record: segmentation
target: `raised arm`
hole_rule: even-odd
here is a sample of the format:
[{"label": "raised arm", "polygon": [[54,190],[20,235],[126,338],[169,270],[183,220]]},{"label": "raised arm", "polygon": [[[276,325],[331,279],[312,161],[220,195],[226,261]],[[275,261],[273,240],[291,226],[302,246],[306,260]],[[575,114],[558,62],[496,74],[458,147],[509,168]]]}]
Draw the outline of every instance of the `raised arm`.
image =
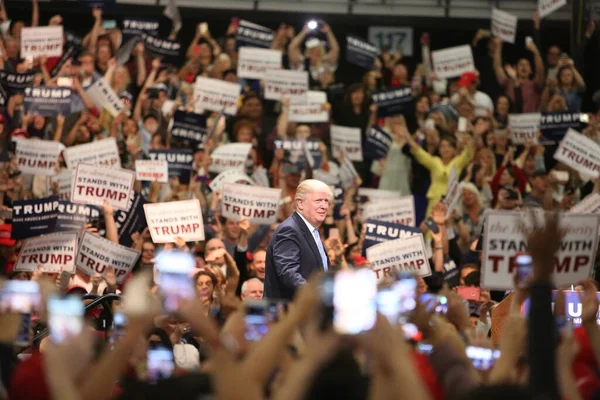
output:
[{"label": "raised arm", "polygon": [[337,65],[339,57],[340,51],[339,44],[331,28],[324,20],[319,21],[322,27],[320,31],[326,35],[327,41],[329,46],[329,50],[325,57],[331,65]]},{"label": "raised arm", "polygon": [[30,26],[35,27],[39,26],[39,7],[38,0],[32,0],[32,22]]},{"label": "raised arm", "polygon": [[527,49],[533,54],[534,58],[535,71],[535,75],[534,80],[538,88],[543,89],[544,85],[545,70],[543,60],[539,51],[537,47],[533,41],[527,45]]},{"label": "raised arm", "polygon": [[291,68],[297,68],[301,64],[303,56],[301,52],[301,44],[305,41],[306,37],[311,30],[305,25],[301,31],[291,41],[288,47],[288,55]]},{"label": "raised arm", "polygon": [[494,40],[496,44],[496,48],[493,57],[493,63],[494,71],[496,75],[496,78],[500,86],[504,87],[508,79],[507,77],[502,64],[502,42],[499,38],[495,37],[490,40]]},{"label": "raised arm", "polygon": [[89,52],[95,55],[96,54],[96,50],[98,39],[102,26],[102,9],[98,8],[94,8],[92,12],[94,19],[94,24],[92,29],[89,35],[89,41],[87,44],[87,48]]},{"label": "raised arm", "polygon": [[289,112],[290,102],[287,96],[281,99],[281,111],[278,117],[277,122],[277,137],[287,138],[287,132],[289,116]]}]

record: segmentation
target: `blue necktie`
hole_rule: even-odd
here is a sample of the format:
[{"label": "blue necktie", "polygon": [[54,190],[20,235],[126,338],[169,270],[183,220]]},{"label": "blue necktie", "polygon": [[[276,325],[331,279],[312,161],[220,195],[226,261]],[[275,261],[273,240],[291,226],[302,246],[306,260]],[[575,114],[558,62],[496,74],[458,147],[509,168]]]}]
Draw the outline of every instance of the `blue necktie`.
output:
[{"label": "blue necktie", "polygon": [[318,229],[315,228],[313,232],[322,261],[324,270],[327,271],[328,269],[328,263],[326,254],[319,234]]}]

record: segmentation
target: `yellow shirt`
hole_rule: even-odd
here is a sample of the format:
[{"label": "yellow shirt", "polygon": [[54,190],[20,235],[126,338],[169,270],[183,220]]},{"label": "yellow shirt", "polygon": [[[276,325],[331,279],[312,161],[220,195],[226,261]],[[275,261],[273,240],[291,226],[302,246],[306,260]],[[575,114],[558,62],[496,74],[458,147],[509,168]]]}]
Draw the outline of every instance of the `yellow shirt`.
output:
[{"label": "yellow shirt", "polygon": [[411,151],[417,161],[429,170],[431,175],[431,184],[426,196],[428,200],[427,215],[428,217],[434,205],[441,200],[442,196],[446,194],[450,169],[455,166],[458,177],[464,168],[470,163],[474,156],[474,150],[470,147],[466,147],[459,155],[452,159],[450,163],[444,165],[441,158],[430,154],[422,148]]}]

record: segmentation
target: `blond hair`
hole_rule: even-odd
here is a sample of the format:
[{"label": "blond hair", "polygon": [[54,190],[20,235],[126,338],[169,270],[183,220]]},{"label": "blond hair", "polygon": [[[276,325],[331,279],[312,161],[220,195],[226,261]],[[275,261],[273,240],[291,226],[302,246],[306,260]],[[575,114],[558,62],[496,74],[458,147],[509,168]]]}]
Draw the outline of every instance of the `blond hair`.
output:
[{"label": "blond hair", "polygon": [[333,198],[333,194],[329,186],[323,182],[315,179],[306,179],[299,184],[296,190],[293,207],[295,211],[298,211],[297,202],[303,200],[310,194],[319,191],[327,192],[331,202]]}]

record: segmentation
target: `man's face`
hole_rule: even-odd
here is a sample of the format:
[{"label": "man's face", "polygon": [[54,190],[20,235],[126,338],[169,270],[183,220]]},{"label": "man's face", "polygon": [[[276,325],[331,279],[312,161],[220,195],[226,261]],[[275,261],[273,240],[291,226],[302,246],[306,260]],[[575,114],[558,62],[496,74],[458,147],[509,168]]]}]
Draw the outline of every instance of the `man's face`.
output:
[{"label": "man's face", "polygon": [[233,241],[237,241],[240,235],[240,232],[239,221],[235,221],[228,219],[227,219],[224,227],[225,229],[225,233],[228,239]]},{"label": "man's face", "polygon": [[520,79],[528,79],[532,72],[531,66],[530,62],[526,59],[521,59],[518,61],[517,68],[517,74]]},{"label": "man's face", "polygon": [[561,55],[561,51],[559,47],[555,46],[553,46],[549,48],[546,58],[548,65],[554,67],[557,65]]},{"label": "man's face", "polygon": [[85,75],[90,77],[93,73],[95,68],[94,63],[94,59],[90,55],[86,55],[80,58],[81,67],[81,70],[84,71]]},{"label": "man's face", "polygon": [[251,269],[258,278],[264,279],[265,277],[266,256],[266,252],[261,250],[255,253],[253,257],[253,260],[251,265]]},{"label": "man's face", "polygon": [[256,280],[249,281],[245,292],[242,292],[242,300],[261,300],[263,297],[264,288],[262,283]]},{"label": "man's face", "polygon": [[507,210],[512,210],[516,208],[517,202],[516,200],[507,200],[509,193],[506,189],[500,189],[498,193],[498,205],[500,209]]},{"label": "man's face", "polygon": [[465,189],[464,188],[462,192],[463,194],[463,204],[467,207],[473,206],[477,201],[477,197],[476,196],[472,191]]},{"label": "man's face", "polygon": [[142,263],[146,264],[151,263],[155,256],[155,248],[153,244],[148,242],[144,242],[142,248]]},{"label": "man's face", "polygon": [[531,186],[537,191],[541,193],[545,192],[548,186],[548,182],[546,176],[540,176],[533,178],[531,181]]},{"label": "man's face", "polygon": [[301,213],[308,221],[312,226],[318,227],[325,220],[330,202],[329,197],[329,193],[325,191],[315,191],[308,194],[304,199],[299,201],[299,209]]}]

